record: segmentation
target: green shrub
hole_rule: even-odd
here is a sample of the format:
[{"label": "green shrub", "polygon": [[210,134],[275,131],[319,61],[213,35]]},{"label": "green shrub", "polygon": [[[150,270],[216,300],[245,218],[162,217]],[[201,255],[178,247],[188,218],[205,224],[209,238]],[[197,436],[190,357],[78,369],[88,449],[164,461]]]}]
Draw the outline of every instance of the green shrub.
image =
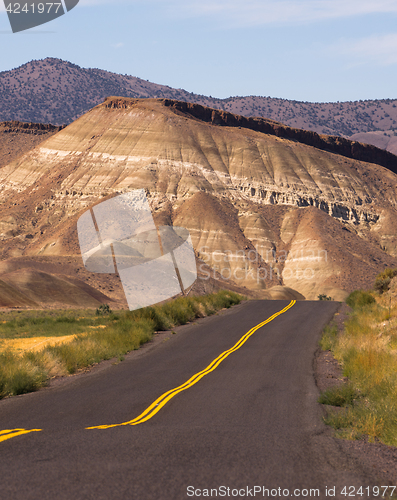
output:
[{"label": "green shrub", "polygon": [[151,320],[154,324],[154,331],[165,331],[171,328],[171,324],[170,320],[165,313],[163,307],[157,306],[152,306],[144,308],[138,310],[126,312],[126,316],[134,321],[138,321],[144,319]]},{"label": "green shrub", "polygon": [[374,286],[375,291],[379,292],[381,294],[389,290],[390,283],[392,279],[396,276],[397,276],[397,269],[393,269],[387,268],[379,274],[376,278]]},{"label": "green shrub", "polygon": [[97,308],[96,311],[96,315],[105,315],[113,313],[108,304],[103,304]]},{"label": "green shrub", "polygon": [[358,393],[350,383],[345,384],[333,387],[323,392],[319,397],[318,402],[322,404],[327,405],[342,407],[353,404],[354,400],[360,397]]},{"label": "green shrub", "polygon": [[233,292],[223,290],[217,293],[198,298],[201,299],[201,303],[211,315],[214,310],[218,310],[224,308],[228,308],[241,302],[242,297]]},{"label": "green shrub", "polygon": [[320,346],[323,351],[332,350],[334,347],[337,338],[338,330],[337,326],[335,324],[331,325],[327,325],[324,329],[321,340],[320,341]]},{"label": "green shrub", "polygon": [[193,309],[190,305],[188,300],[179,299],[169,302],[163,306],[163,310],[165,314],[170,320],[173,326],[185,324],[191,321],[195,318],[195,313]]},{"label": "green shrub", "polygon": [[357,290],[350,293],[346,300],[347,305],[348,305],[354,309],[357,308],[361,308],[368,305],[372,304],[376,302],[375,299],[370,293],[363,290]]},{"label": "green shrub", "polygon": [[328,301],[332,301],[333,299],[332,297],[328,296],[325,294],[321,294],[319,295],[318,296],[318,300],[323,301],[323,300]]},{"label": "green shrub", "polygon": [[18,395],[29,392],[33,392],[43,386],[47,378],[47,374],[45,370],[33,363],[28,359],[24,357],[20,358],[20,357],[10,352],[6,352],[4,353],[0,353],[0,398],[11,395]]}]

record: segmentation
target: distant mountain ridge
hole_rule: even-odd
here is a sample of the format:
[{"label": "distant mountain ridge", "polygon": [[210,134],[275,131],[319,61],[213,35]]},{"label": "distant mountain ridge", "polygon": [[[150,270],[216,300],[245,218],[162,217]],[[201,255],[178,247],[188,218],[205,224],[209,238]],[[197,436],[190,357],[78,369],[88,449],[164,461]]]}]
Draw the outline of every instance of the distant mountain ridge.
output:
[{"label": "distant mountain ridge", "polygon": [[272,119],[292,127],[314,131],[323,134],[341,136],[375,145],[396,154],[397,150],[397,99],[333,103],[311,103],[257,96],[231,97],[224,100],[192,93],[187,91],[153,83],[133,76],[121,75],[98,69],[86,69],[60,59],[47,58],[43,60],[32,61],[12,70],[0,72],[0,121],[16,120],[26,122],[51,123],[55,125],[68,124],[104,100],[107,96],[116,95],[133,98],[164,98],[195,103],[249,117],[262,117]]}]

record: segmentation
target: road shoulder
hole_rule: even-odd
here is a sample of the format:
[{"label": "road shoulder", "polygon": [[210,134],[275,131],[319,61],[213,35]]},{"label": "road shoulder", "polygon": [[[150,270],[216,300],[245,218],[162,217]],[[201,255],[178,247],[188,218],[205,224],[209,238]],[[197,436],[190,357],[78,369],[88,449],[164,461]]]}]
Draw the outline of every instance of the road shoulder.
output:
[{"label": "road shoulder", "polygon": [[[369,444],[367,436],[362,438],[354,441],[341,439],[337,438],[342,450],[356,460],[362,463],[364,467],[374,472],[377,477],[380,484],[384,485],[397,486],[397,447],[388,446],[379,442]],[[318,390],[322,392],[333,386],[345,383],[348,379],[343,376],[343,372],[341,367],[330,351],[322,351],[319,346],[315,354],[314,367],[315,379]],[[344,329],[344,324],[348,316],[350,309],[344,302],[341,307],[335,315],[332,321],[338,326],[338,334],[342,333]],[[326,416],[328,410],[336,408],[322,405],[323,411],[323,415]],[[330,432],[334,435],[333,429],[329,428]]]}]

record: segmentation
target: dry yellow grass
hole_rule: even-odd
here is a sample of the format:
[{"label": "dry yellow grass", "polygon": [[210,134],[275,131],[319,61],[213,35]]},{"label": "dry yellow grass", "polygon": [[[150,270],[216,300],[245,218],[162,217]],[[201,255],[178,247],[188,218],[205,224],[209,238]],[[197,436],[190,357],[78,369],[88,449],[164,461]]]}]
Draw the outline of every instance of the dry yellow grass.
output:
[{"label": "dry yellow grass", "polygon": [[68,335],[70,336],[56,337],[38,337],[18,339],[6,340],[0,341],[0,351],[10,351],[16,354],[22,354],[27,351],[37,352],[49,346],[65,343],[69,342],[75,339],[75,335]]},{"label": "dry yellow grass", "polygon": [[[46,336],[5,340],[0,340],[0,352],[10,351],[16,354],[20,355],[28,351],[35,352],[39,352],[47,347],[70,342],[76,338],[76,335],[69,335],[65,336],[60,336],[50,337]],[[106,325],[98,325],[96,326],[89,326],[88,328],[96,330],[102,328],[106,328]],[[81,335],[87,334],[89,332],[83,332]]]},{"label": "dry yellow grass", "polygon": [[[392,293],[385,293],[381,295],[374,294],[376,302],[354,310],[349,319],[345,324],[345,333],[334,340],[331,347],[335,357],[342,364],[344,371],[344,375],[348,377],[357,395],[346,413],[330,413],[326,421],[333,426],[345,437],[354,439],[366,434],[371,441],[378,439],[387,444],[397,446],[397,378],[397,305],[396,296]],[[393,281],[397,282],[397,277]]]}]

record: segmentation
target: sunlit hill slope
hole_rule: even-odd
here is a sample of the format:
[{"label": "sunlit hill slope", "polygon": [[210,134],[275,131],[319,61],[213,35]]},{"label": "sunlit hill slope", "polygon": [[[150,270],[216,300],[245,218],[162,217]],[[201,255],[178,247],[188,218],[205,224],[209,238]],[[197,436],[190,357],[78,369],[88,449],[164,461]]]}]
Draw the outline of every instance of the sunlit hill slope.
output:
[{"label": "sunlit hill slope", "polygon": [[[157,224],[182,225],[189,229],[195,249],[201,280],[223,277],[225,283],[266,295],[270,288],[283,286],[296,290],[306,298],[315,299],[321,292],[340,299],[353,289],[372,285],[376,274],[386,266],[397,267],[396,204],[397,157],[378,155],[376,148],[368,149],[358,143],[338,142],[325,136],[307,135],[268,120],[249,119],[198,105],[163,99],[131,99],[111,97],[45,141],[0,169],[0,222],[2,257],[0,280],[0,298],[11,287],[16,298],[9,302],[54,303],[50,292],[35,293],[35,279],[44,291],[50,280],[59,279],[68,285],[51,285],[50,289],[77,288],[88,305],[111,300],[122,303],[122,290],[114,275],[92,275],[83,269],[76,231],[76,220],[88,207],[115,194],[139,188],[145,188]],[[387,167],[372,163],[378,159]]]}]

